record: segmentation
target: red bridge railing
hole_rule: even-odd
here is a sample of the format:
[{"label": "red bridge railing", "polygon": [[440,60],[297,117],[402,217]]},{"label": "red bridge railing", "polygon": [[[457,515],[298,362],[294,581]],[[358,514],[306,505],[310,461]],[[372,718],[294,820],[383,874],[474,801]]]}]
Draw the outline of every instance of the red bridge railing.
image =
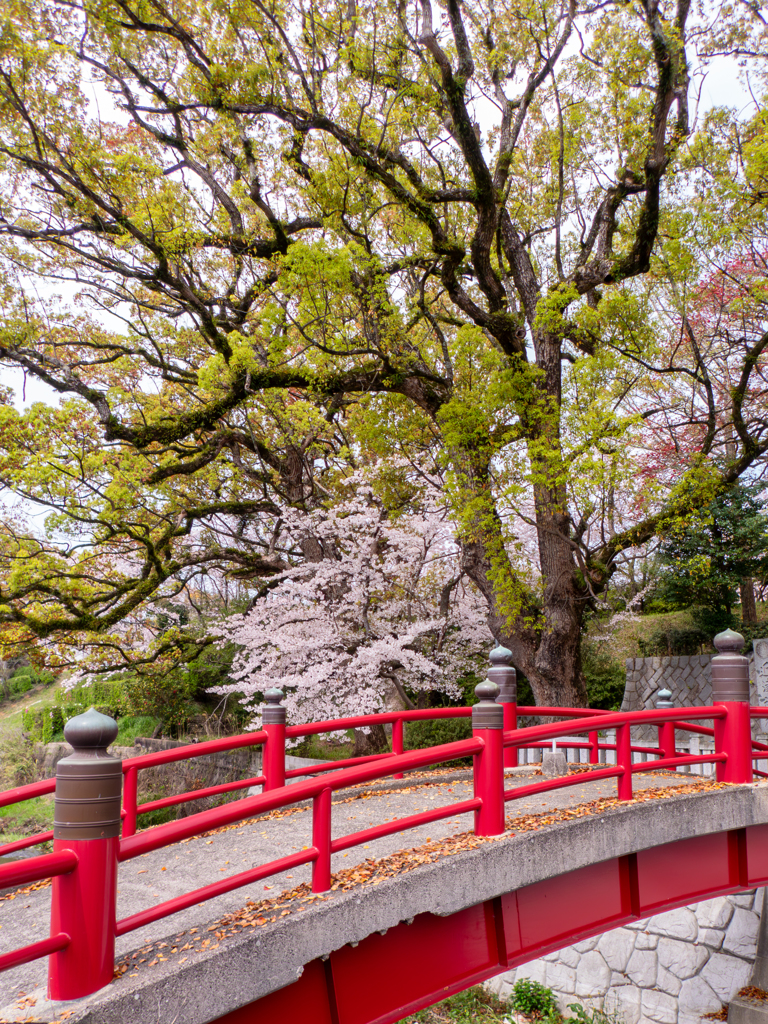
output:
[{"label": "red bridge railing", "polygon": [[[92,710],[68,722],[66,733],[75,753],[59,763],[56,778],[0,794],[0,807],[57,791],[52,853],[0,866],[0,888],[52,878],[51,938],[0,956],[0,970],[49,955],[49,995],[55,999],[72,999],[94,992],[112,979],[115,938],[199,903],[299,865],[311,864],[313,892],[326,892],[331,886],[331,856],[350,847],[473,810],[477,835],[491,836],[503,834],[506,802],[587,781],[583,773],[538,781],[505,791],[505,768],[517,763],[519,749],[546,747],[568,736],[567,746],[589,750],[589,780],[616,778],[618,799],[631,801],[634,772],[714,763],[718,780],[737,783],[753,781],[753,759],[768,758],[768,745],[752,741],[751,717],[768,715],[768,709],[749,708],[748,660],[737,653],[744,641],[728,632],[717,637],[720,654],[713,659],[713,706],[697,708],[658,707],[653,710],[623,713],[567,708],[518,708],[493,681],[481,683],[475,691],[480,701],[472,707],[395,712],[286,727],[281,691],[268,691],[262,731],[153,753],[121,762],[106,753],[117,732],[116,723]],[[225,878],[121,920],[116,919],[117,864],[193,836],[304,801],[312,801],[312,845],[306,849]],[[470,756],[473,760],[474,797],[333,839],[331,824],[332,795],[339,790]],[[141,804],[137,800],[139,771],[159,765],[249,746],[263,747],[262,775]],[[392,752],[285,771],[286,741],[303,736],[369,726],[376,723],[392,725]],[[473,737],[423,750],[403,751],[403,727],[410,720],[471,717]],[[259,785],[263,792],[136,833],[139,816],[151,810],[229,793]],[[714,753],[699,755],[681,754],[675,749],[677,729],[713,737]],[[633,745],[630,730],[634,726],[656,727],[659,746]],[[49,840],[51,832],[0,847],[0,856]],[[562,719],[516,729],[518,714]],[[599,766],[601,751],[615,751],[615,764]],[[656,758],[633,764],[634,751]],[[601,741],[600,734],[615,729],[615,742]],[[498,664],[488,674],[499,676]]]}]

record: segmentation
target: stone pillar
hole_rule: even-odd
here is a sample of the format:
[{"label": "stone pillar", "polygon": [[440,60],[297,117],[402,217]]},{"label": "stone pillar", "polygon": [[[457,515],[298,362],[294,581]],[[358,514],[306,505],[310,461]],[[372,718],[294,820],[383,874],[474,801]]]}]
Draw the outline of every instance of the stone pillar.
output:
[{"label": "stone pillar", "polygon": [[[768,916],[766,902],[766,890],[763,889],[762,909],[755,960],[748,986],[768,992]],[[768,1024],[768,1002],[737,995],[729,1002],[728,1019],[729,1024]]]}]

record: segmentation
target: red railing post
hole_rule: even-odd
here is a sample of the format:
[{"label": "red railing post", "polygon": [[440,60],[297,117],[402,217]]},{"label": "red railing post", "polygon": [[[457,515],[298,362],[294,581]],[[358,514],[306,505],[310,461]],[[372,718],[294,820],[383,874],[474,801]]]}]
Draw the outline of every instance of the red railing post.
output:
[{"label": "red railing post", "polygon": [[321,790],[313,799],[313,845],[317,852],[317,856],[313,863],[312,876],[312,891],[318,893],[328,891],[331,887],[331,831],[332,791],[329,786]]},{"label": "red railing post", "polygon": [[117,736],[117,725],[113,719],[92,709],[68,721],[64,732],[74,752],[57,764],[53,848],[55,853],[70,849],[77,856],[78,864],[70,873],[52,878],[51,935],[68,934],[70,943],[49,957],[48,997],[54,1000],[70,1000],[91,994],[109,983],[113,977],[116,912],[116,896],[122,779],[122,761],[108,755],[107,748]]},{"label": "red railing post", "polygon": [[[402,754],[404,751],[404,723],[403,719],[399,718],[392,724],[392,754]],[[398,780],[403,779],[403,773],[398,773],[393,775],[393,779]]]},{"label": "red railing post", "polygon": [[714,725],[716,752],[726,754],[726,763],[719,762],[717,766],[717,781],[736,783],[753,782],[751,721],[749,699],[749,661],[740,653],[744,644],[744,637],[727,628],[713,639],[719,653],[711,661],[711,672],[713,705],[719,705],[727,711],[725,719],[716,719]]},{"label": "red railing post", "polygon": [[488,680],[475,686],[475,694],[480,702],[472,707],[472,726],[474,738],[482,740],[483,748],[474,757],[474,795],[482,801],[481,807],[475,811],[475,834],[482,836],[491,836],[503,834],[505,828],[504,809],[503,718],[503,706],[494,702],[499,692],[496,684]]},{"label": "red railing post", "polygon": [[138,769],[134,767],[129,767],[124,776],[123,801],[123,807],[124,813],[122,829],[123,838],[136,834],[137,822],[138,788]]},{"label": "red railing post", "polygon": [[285,747],[286,709],[279,704],[285,694],[279,688],[270,688],[263,694],[268,704],[262,714],[263,727],[267,735],[263,749],[263,773],[265,780],[263,792],[285,786]]},{"label": "red railing post", "polygon": [[[676,753],[675,723],[671,722],[666,722],[658,725],[658,745],[662,752],[663,758],[674,758]],[[657,695],[657,699],[655,705],[657,709],[670,709],[674,707],[671,690],[666,689],[660,689]]]},{"label": "red railing post", "polygon": [[589,731],[588,738],[590,747],[589,752],[589,764],[599,764],[599,736],[597,731]]},{"label": "red railing post", "polygon": [[618,789],[617,796],[620,801],[631,801],[633,797],[632,782],[632,757],[630,725],[627,723],[617,726],[616,735],[617,766],[623,768],[622,774],[618,776]]},{"label": "red railing post", "polygon": [[[503,731],[517,730],[517,704],[516,671],[511,663],[512,652],[498,643],[496,647],[491,652],[489,658],[491,665],[487,674],[488,680],[498,686],[500,692],[495,701],[503,707]],[[517,748],[506,748],[503,752],[503,768],[517,767],[518,752]]]}]

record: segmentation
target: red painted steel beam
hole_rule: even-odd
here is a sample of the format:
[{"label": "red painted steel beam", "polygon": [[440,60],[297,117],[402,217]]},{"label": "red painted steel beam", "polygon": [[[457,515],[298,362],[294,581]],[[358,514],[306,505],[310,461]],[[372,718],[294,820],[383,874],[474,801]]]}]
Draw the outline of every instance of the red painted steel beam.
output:
[{"label": "red painted steel beam", "polygon": [[30,837],[5,844],[0,846],[0,858],[15,852],[48,842],[53,839],[53,830],[39,833]]},{"label": "red painted steel beam", "polygon": [[76,854],[70,850],[66,850],[28,859],[0,865],[0,888],[10,888],[69,873],[77,866],[78,858]]},{"label": "red painted steel beam", "polygon": [[0,972],[27,963],[67,948],[71,940],[69,935],[62,932],[40,941],[10,952],[0,956]]}]

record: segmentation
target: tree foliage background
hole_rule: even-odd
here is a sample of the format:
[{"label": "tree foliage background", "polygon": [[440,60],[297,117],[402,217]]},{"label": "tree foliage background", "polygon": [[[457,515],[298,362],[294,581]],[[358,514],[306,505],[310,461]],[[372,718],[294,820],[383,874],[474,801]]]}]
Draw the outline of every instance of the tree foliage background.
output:
[{"label": "tree foliage background", "polygon": [[[445,617],[461,585],[482,596],[490,631],[508,645],[540,703],[584,703],[580,648],[583,620],[633,553],[746,474],[759,474],[768,442],[765,412],[765,205],[768,194],[768,136],[762,111],[695,107],[700,75],[722,53],[758,67],[766,51],[765,19],[751,4],[648,0],[584,5],[558,0],[377,4],[352,0],[152,1],[4,0],[0,33],[0,359],[49,386],[61,399],[19,411],[6,392],[0,414],[0,478],[10,500],[0,533],[0,617],[7,644],[48,643],[60,660],[169,665],[206,641],[177,626],[157,628],[151,604],[184,593],[193,601],[220,580],[237,581],[251,600],[267,600],[271,583],[298,566],[343,560],[343,547],[312,531],[313,515],[349,499],[348,479],[365,466],[373,486],[372,521],[427,515],[451,527],[457,578],[434,614]],[[283,528],[303,513],[305,529]]]}]

